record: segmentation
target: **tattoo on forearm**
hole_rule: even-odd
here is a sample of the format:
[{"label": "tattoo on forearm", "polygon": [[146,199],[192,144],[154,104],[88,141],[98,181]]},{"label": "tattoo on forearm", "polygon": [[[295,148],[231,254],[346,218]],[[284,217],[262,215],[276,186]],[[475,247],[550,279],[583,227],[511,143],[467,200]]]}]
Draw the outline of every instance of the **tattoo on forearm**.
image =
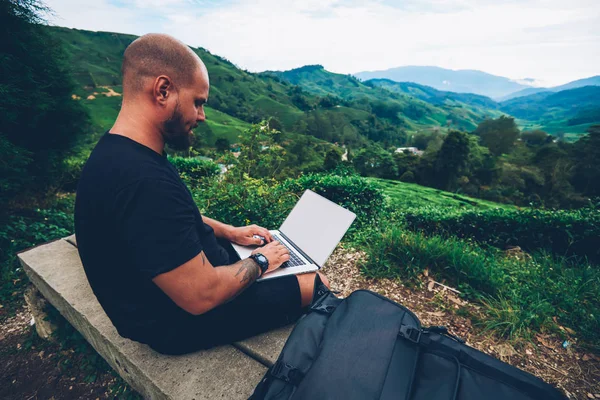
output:
[{"label": "tattoo on forearm", "polygon": [[244,284],[244,287],[247,286],[256,280],[260,275],[260,268],[257,263],[250,259],[245,259],[240,262],[240,267],[235,276],[241,275],[240,283]]}]

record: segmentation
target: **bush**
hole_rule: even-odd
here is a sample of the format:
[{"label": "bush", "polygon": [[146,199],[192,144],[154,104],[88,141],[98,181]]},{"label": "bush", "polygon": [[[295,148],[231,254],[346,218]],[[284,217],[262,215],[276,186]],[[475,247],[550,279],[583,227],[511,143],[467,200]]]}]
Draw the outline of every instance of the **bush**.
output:
[{"label": "bush", "polygon": [[[27,279],[16,257],[16,253],[30,247],[70,235],[73,231],[73,220],[72,213],[68,210],[62,211],[60,206],[56,209],[44,210],[37,209],[28,211],[20,215],[11,215],[4,224],[0,223],[0,302],[11,314],[15,298],[13,294],[21,289],[27,283]],[[73,208],[71,203],[67,208]]]},{"label": "bush", "polygon": [[415,177],[413,172],[411,171],[406,171],[400,176],[399,180],[402,182],[410,183],[414,183],[415,181]]},{"label": "bush", "polygon": [[211,177],[219,175],[220,169],[218,165],[211,161],[194,158],[174,157],[169,157],[169,161],[175,166],[183,180],[188,184],[192,184],[196,181],[206,177]]},{"label": "bush", "polygon": [[279,182],[269,179],[257,179],[244,176],[241,180],[228,176],[225,180],[205,179],[192,189],[192,194],[201,211],[207,215],[227,223],[236,225],[259,224],[271,229],[280,226],[305,190],[309,189],[355,213],[357,217],[349,232],[353,233],[365,226],[375,225],[385,206],[384,194],[375,184],[357,175],[342,176],[326,174],[312,174]]},{"label": "bush", "polygon": [[549,211],[536,209],[517,210],[501,209],[458,211],[432,207],[426,207],[419,209],[412,209],[402,213],[408,229],[422,231],[428,234],[448,234],[503,248],[509,245],[517,245],[527,251],[543,250],[559,256],[574,255],[587,258],[593,262],[600,262],[600,210],[590,209]]},{"label": "bush", "polygon": [[202,214],[229,224],[240,226],[251,224],[258,224],[271,229],[278,227],[283,221],[298,199],[292,192],[281,190],[276,181],[267,179],[256,179],[245,176],[238,180],[230,180],[204,179],[200,185],[192,189],[193,196]]}]

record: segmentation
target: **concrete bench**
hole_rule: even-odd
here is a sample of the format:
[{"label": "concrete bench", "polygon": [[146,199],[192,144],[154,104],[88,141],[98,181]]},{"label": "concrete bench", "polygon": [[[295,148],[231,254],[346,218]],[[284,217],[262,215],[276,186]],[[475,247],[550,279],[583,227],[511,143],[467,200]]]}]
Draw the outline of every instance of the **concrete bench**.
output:
[{"label": "concrete bench", "polygon": [[121,337],[104,312],[90,288],[77,251],[75,237],[71,236],[21,252],[18,257],[30,280],[47,300],[73,325],[125,381],[146,398],[157,399],[247,399],[266,371],[275,362],[292,328],[287,327],[248,339],[242,342],[181,356],[166,356],[155,352],[147,346]]}]

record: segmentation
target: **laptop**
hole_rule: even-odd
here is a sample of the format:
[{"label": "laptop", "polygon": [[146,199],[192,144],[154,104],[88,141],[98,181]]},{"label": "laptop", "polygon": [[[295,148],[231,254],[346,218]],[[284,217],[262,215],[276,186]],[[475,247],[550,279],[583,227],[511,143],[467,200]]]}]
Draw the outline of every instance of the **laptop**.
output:
[{"label": "laptop", "polygon": [[[356,217],[354,213],[309,190],[306,190],[279,229],[270,231],[274,239],[278,241],[288,249],[290,254],[290,260],[283,264],[280,268],[261,277],[259,281],[288,275],[308,273],[319,270],[329,257]],[[241,259],[247,258],[257,246],[242,246],[232,243],[233,247]]]}]

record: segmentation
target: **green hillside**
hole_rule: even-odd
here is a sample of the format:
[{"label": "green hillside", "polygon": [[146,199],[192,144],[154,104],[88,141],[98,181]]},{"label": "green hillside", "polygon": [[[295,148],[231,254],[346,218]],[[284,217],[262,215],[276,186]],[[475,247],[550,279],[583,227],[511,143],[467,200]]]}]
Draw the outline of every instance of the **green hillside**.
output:
[{"label": "green hillside", "polygon": [[502,208],[505,209],[515,209],[514,206],[478,199],[415,184],[386,179],[368,178],[370,180],[378,184],[390,198],[393,204],[400,209],[404,209],[413,207],[434,206],[438,206],[448,210],[452,208],[457,208],[479,210]]},{"label": "green hillside", "polygon": [[[250,124],[271,117],[276,118],[283,130],[291,134],[306,134],[328,142],[345,144],[355,148],[365,146],[371,140],[387,146],[405,145],[412,134],[433,129],[455,129],[472,132],[482,120],[506,113],[517,118],[520,127],[525,130],[540,129],[571,139],[576,138],[590,126],[600,121],[600,87],[586,87],[554,93],[539,93],[498,103],[487,97],[473,94],[445,92],[424,85],[380,79],[362,82],[352,76],[328,72],[319,64],[282,72],[250,73],[240,69],[230,62],[201,48],[193,49],[203,60],[209,71],[211,87],[207,125],[201,128],[204,140],[201,144],[212,145],[220,137],[232,142]],[[105,32],[96,32],[56,27],[44,27],[62,42],[71,61],[74,78],[79,85],[74,94],[80,97],[90,110],[96,133],[106,130],[118,111],[120,102],[118,97],[98,97],[94,100],[86,100],[89,95],[112,89],[119,93],[121,59],[125,49],[137,36]]]},{"label": "green hillside", "polygon": [[563,134],[569,139],[575,139],[580,135],[586,132],[589,127],[600,122],[600,86],[586,86],[584,87],[556,92],[544,92],[516,98],[499,103],[501,110],[520,119],[520,125],[525,129],[541,129],[552,134]]},{"label": "green hillside", "polygon": [[[491,118],[498,115],[496,102],[483,96],[464,94],[461,101],[458,95],[447,101],[440,101],[439,96],[434,96],[433,92],[445,93],[425,86],[413,84],[415,88],[421,87],[421,93],[428,92],[432,95],[421,95],[402,89],[402,85],[388,80],[387,83],[369,81],[364,83],[352,76],[334,73],[327,71],[320,65],[311,65],[283,72],[268,71],[268,73],[279,77],[295,85],[299,85],[308,92],[321,96],[336,96],[358,108],[371,108],[376,114],[381,111],[386,112],[390,110],[398,112],[398,117],[411,131],[420,130],[432,126],[445,126],[462,130],[474,130],[477,124],[487,117]],[[464,100],[470,98],[474,99],[470,101]],[[381,107],[383,102],[387,107]]]},{"label": "green hillside", "polygon": [[[275,76],[267,74],[254,74],[241,70],[230,62],[203,49],[194,49],[206,65],[210,76],[211,86],[209,102],[210,108],[221,114],[208,112],[208,144],[221,137],[231,140],[237,135],[244,123],[254,123],[274,116],[279,121],[284,131],[291,133],[308,134],[330,142],[340,142],[357,146],[365,145],[368,139],[381,140],[400,145],[405,142],[406,135],[404,131],[407,125],[398,120],[390,121],[361,109],[350,106],[343,110],[325,105],[320,97]],[[137,37],[131,35],[103,32],[95,32],[57,27],[45,27],[63,44],[71,61],[74,77],[79,86],[74,94],[85,100],[89,95],[103,87],[117,88],[121,84],[120,69],[124,49]],[[95,108],[100,106],[99,110],[90,109],[99,131],[106,129],[106,123],[112,119],[118,109],[118,99],[112,99],[93,102]],[[228,127],[236,127],[232,132]],[[384,135],[377,132],[385,131]]]}]

